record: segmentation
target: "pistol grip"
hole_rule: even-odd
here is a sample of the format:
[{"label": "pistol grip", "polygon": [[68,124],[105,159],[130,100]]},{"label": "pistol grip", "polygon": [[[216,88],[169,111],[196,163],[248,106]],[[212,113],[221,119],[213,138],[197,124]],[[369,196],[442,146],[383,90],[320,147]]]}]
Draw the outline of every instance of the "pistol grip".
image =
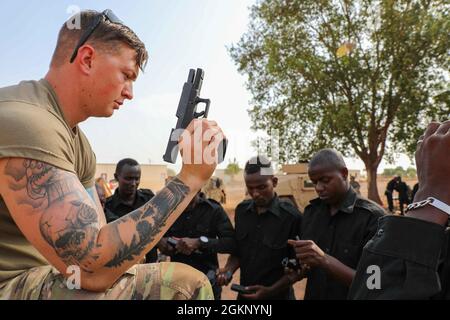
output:
[{"label": "pistol grip", "polygon": [[179,149],[178,146],[178,140],[175,140],[175,138],[173,135],[174,133],[174,129],[172,129],[170,134],[169,141],[167,145],[165,154],[163,156],[163,160],[172,164],[176,163],[177,158]]}]

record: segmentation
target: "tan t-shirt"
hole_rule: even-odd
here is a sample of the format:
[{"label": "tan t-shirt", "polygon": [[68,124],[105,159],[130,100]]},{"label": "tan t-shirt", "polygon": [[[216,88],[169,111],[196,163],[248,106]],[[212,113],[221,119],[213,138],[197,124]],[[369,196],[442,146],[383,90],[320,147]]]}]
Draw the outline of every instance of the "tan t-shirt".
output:
[{"label": "tan t-shirt", "polygon": [[[59,106],[55,92],[46,80],[36,81],[25,81],[15,86],[0,88],[0,158],[11,157],[20,157],[38,160],[76,174],[85,188],[93,187],[94,183],[96,164],[95,156],[86,137],[77,126],[74,130],[70,129]],[[2,197],[0,195],[0,282],[10,279],[31,268],[49,264],[46,260],[27,240],[13,221]]]}]

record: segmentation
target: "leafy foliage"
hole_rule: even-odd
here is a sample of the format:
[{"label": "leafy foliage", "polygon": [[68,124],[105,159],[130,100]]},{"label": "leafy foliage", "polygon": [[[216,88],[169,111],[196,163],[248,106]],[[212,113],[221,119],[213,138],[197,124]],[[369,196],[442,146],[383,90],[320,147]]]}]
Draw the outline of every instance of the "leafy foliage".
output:
[{"label": "leafy foliage", "polygon": [[414,153],[417,139],[432,119],[447,119],[450,111],[450,90],[448,86],[450,61],[449,55],[450,33],[450,5],[447,1],[427,0],[261,0],[252,7],[250,28],[237,44],[232,45],[229,51],[240,72],[247,76],[247,86],[254,98],[249,113],[255,130],[271,131],[275,128],[280,134],[280,161],[295,162],[309,157],[320,148],[332,146],[348,156],[358,156],[365,164],[369,175],[374,173],[386,153],[390,157],[399,152]]}]

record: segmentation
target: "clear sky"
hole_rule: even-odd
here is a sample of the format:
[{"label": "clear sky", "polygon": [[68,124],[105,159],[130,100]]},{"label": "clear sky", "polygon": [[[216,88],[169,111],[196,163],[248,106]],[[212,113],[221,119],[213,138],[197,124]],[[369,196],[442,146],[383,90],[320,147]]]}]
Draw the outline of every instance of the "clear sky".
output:
[{"label": "clear sky", "polygon": [[[247,29],[249,9],[255,0],[143,0],[117,1],[15,0],[17,1],[0,1],[0,87],[16,84],[22,80],[39,79],[46,74],[51,56],[54,49],[59,28],[71,15],[70,8],[74,6],[84,9],[102,10],[109,8],[130,27],[134,30],[148,48],[150,55],[150,62],[135,84],[133,100],[127,103],[109,119],[90,119],[80,125],[89,139],[100,163],[114,163],[125,157],[132,157],[142,163],[163,164],[162,158],[170,132],[176,121],[175,114],[182,88],[190,68],[204,68],[205,74],[201,97],[212,99],[209,118],[218,121],[229,139],[227,160],[221,167],[228,163],[228,159],[237,158],[241,166],[255,153],[250,144],[255,135],[250,129],[251,124],[247,112],[251,98],[245,87],[245,77],[239,74],[227,51],[227,47],[236,42]],[[362,162],[348,159],[351,168],[362,168]],[[409,161],[403,157],[398,162],[404,166],[409,166]]]}]

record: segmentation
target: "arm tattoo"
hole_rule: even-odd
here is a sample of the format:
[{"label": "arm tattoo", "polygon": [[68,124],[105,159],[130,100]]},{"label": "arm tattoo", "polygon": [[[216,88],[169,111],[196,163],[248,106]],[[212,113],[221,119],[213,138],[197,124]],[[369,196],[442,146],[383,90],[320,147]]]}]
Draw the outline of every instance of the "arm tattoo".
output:
[{"label": "arm tattoo", "polygon": [[76,180],[75,176],[70,176],[70,179],[63,179],[58,173],[57,169],[52,166],[39,161],[25,159],[21,166],[14,165],[12,160],[8,160],[5,170],[5,174],[13,178],[14,181],[10,183],[9,187],[13,190],[18,191],[25,189],[27,196],[19,200],[17,204],[24,204],[31,205],[34,209],[44,207],[49,208],[54,202],[61,201],[69,194],[76,193],[71,187],[72,183]]},{"label": "arm tattoo", "polygon": [[85,271],[89,271],[89,267],[93,261],[98,260],[98,255],[93,254],[93,250],[96,245],[96,240],[98,232],[98,222],[97,213],[94,208],[79,201],[72,201],[69,213],[65,218],[65,222],[60,230],[55,230],[52,225],[52,221],[55,217],[52,215],[44,213],[40,220],[40,227],[41,233],[45,240],[54,248],[58,255],[67,265],[80,265]]},{"label": "arm tattoo", "polygon": [[5,168],[5,174],[13,178],[13,182],[9,185],[12,190],[24,193],[17,203],[29,205],[36,209],[41,209],[42,213],[39,222],[40,231],[42,236],[49,245],[53,247],[60,258],[68,265],[78,265],[87,271],[94,260],[98,259],[93,250],[96,246],[96,240],[98,232],[98,218],[96,210],[90,206],[78,200],[71,201],[68,214],[56,215],[48,210],[51,205],[66,200],[68,195],[77,194],[76,199],[83,199],[73,186],[77,178],[73,175],[64,176],[54,167],[45,163],[33,160],[25,160],[20,164],[16,161],[9,160]]},{"label": "arm tattoo", "polygon": [[111,226],[117,228],[120,223],[127,221],[131,218],[136,224],[136,230],[129,245],[122,243],[117,253],[106,265],[108,267],[116,267],[121,265],[126,261],[133,261],[135,257],[140,256],[147,245],[154,240],[156,235],[158,235],[163,227],[164,227],[169,216],[185,198],[190,191],[189,187],[184,184],[181,180],[175,178],[147,204],[139,210],[132,213],[119,220]]},{"label": "arm tattoo", "polygon": [[[59,215],[47,209],[54,204],[67,202],[69,195],[71,200],[87,198],[73,186],[77,179],[75,175],[62,175],[59,170],[50,165],[34,160],[25,160],[21,165],[9,160],[5,169],[5,174],[13,178],[10,184],[10,188],[16,191],[25,191],[18,203],[30,205],[35,209],[39,209],[43,212],[39,222],[39,226],[42,237],[56,252],[59,257],[68,265],[79,265],[85,272],[91,272],[91,267],[99,258],[99,245],[97,241],[99,230],[98,213],[92,206],[79,200],[72,200],[69,205],[64,205],[70,212]],[[176,177],[146,205],[109,225],[110,231],[108,236],[115,249],[112,259],[105,264],[106,267],[119,267],[127,261],[132,261],[143,254],[146,247],[159,235],[166,224],[170,215],[180,204],[190,192],[190,188]],[[120,237],[119,226],[122,222],[134,225],[134,232],[131,236],[131,241],[125,241]]]},{"label": "arm tattoo", "polygon": [[[190,190],[182,181],[176,178],[169,183],[165,189],[164,189],[159,193],[157,194],[161,196],[161,201],[154,201],[152,206],[148,205],[144,207],[143,214],[143,218],[155,215],[155,211],[157,213],[167,212],[169,213],[175,209],[184,199]],[[156,218],[161,218],[161,216],[156,215],[155,219]]]}]

